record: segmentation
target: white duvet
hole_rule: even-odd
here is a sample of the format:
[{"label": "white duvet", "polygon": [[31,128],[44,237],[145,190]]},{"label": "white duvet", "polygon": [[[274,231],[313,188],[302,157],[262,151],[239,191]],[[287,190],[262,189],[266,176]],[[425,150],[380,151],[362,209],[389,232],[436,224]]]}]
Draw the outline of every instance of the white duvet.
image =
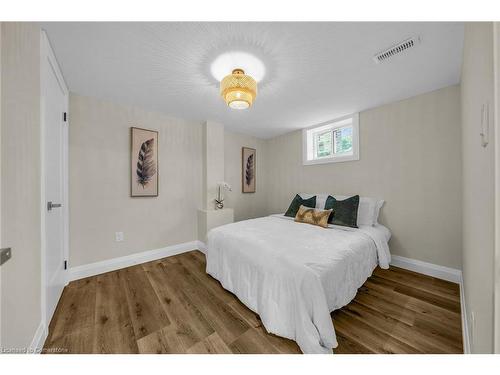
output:
[{"label": "white duvet", "polygon": [[208,233],[207,260],[207,273],[219,280],[224,288],[232,292],[249,308],[260,315],[261,320],[267,331],[296,341],[304,353],[331,353],[337,343],[330,312],[347,304],[353,299],[357,291],[378,264],[383,268],[388,268],[390,260],[388,244],[391,232],[383,226],[362,226],[358,229],[333,226],[326,228],[296,222],[282,215],[271,216],[238,222],[213,229]]}]

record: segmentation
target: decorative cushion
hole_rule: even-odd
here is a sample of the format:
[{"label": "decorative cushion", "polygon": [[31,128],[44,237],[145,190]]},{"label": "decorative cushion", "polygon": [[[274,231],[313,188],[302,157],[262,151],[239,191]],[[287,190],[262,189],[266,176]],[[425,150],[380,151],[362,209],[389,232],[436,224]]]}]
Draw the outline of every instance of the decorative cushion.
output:
[{"label": "decorative cushion", "polygon": [[330,217],[328,222],[331,224],[356,228],[358,228],[357,223],[357,218],[359,202],[359,194],[351,197],[344,200],[338,200],[332,196],[328,196],[325,203],[325,209],[333,209],[333,213]]},{"label": "decorative cushion", "polygon": [[332,209],[324,210],[317,209],[308,207],[301,205],[295,217],[296,222],[312,224],[313,225],[320,226],[324,228],[328,228],[328,219],[333,211]]},{"label": "decorative cushion", "polygon": [[325,201],[329,194],[327,193],[318,193],[314,194],[308,193],[298,193],[299,196],[303,199],[308,199],[314,196],[316,196],[316,204],[315,208],[320,209],[324,209]]},{"label": "decorative cushion", "polygon": [[[378,198],[364,197],[360,196],[357,217],[357,223],[358,227],[362,225],[372,226],[378,223],[378,218],[380,209],[384,203],[384,200],[376,199]],[[338,195],[336,194],[320,193],[313,194],[309,193],[299,193],[299,196],[304,199],[310,198],[315,195],[316,197],[316,208],[320,209],[324,209],[326,200],[329,195],[333,197],[338,200],[343,200],[348,198],[351,196]]]},{"label": "decorative cushion", "polygon": [[301,205],[308,207],[314,208],[316,204],[316,196],[314,196],[308,199],[304,199],[302,198],[297,194],[292,201],[288,209],[285,214],[285,216],[291,217],[295,217]]},{"label": "decorative cushion", "polygon": [[[374,221],[378,199],[374,198],[366,197],[361,197],[360,195],[357,216],[357,223],[358,227],[362,225],[372,226],[377,223]],[[350,197],[350,196],[332,194],[333,197],[338,200],[344,200]]]}]

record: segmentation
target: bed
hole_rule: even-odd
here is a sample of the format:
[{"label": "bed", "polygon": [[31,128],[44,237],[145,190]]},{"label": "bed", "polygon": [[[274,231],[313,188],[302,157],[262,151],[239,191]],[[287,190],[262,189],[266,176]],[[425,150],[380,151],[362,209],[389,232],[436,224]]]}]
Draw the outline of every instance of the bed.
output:
[{"label": "bed", "polygon": [[390,233],[388,229],[380,224],[370,225],[360,225],[358,229],[334,226],[330,225],[326,228],[295,222],[292,218],[279,214],[225,225],[211,230],[208,235],[207,258],[207,273],[219,281],[223,287],[233,293],[250,309],[259,315],[267,331],[282,337],[295,340],[304,353],[331,353],[337,342],[330,312],[348,304],[355,296],[357,291],[371,274],[377,265],[383,268],[389,268],[390,256],[388,244]]}]

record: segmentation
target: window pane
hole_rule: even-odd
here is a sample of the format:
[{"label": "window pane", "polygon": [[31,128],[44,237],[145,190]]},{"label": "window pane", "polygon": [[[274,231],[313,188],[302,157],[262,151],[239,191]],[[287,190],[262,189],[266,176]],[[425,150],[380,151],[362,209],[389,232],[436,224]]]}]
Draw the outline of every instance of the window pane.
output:
[{"label": "window pane", "polygon": [[339,154],[352,153],[352,125],[347,127],[339,128],[334,130],[335,154]]},{"label": "window pane", "polygon": [[358,115],[354,114],[343,118],[305,129],[302,131],[303,137],[302,141],[303,145],[303,161],[304,165],[308,165],[335,162],[341,162],[355,160],[359,160],[358,150],[359,144],[359,139],[358,128],[359,124]]},{"label": "window pane", "polygon": [[315,134],[315,142],[316,146],[315,151],[316,149],[315,156],[317,158],[321,158],[331,156],[333,152],[332,132],[330,131]]}]

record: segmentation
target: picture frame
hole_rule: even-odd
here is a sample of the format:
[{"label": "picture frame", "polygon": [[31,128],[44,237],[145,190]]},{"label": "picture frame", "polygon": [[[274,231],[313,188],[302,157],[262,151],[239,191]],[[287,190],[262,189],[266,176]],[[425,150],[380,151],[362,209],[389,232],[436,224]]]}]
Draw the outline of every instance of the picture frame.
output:
[{"label": "picture frame", "polygon": [[256,193],[256,149],[247,147],[242,147],[242,193]]},{"label": "picture frame", "polygon": [[158,197],[159,177],[158,154],[159,154],[158,139],[158,131],[134,127],[130,127],[131,141],[131,162],[130,169],[131,173],[130,178],[130,193],[131,197]]}]

